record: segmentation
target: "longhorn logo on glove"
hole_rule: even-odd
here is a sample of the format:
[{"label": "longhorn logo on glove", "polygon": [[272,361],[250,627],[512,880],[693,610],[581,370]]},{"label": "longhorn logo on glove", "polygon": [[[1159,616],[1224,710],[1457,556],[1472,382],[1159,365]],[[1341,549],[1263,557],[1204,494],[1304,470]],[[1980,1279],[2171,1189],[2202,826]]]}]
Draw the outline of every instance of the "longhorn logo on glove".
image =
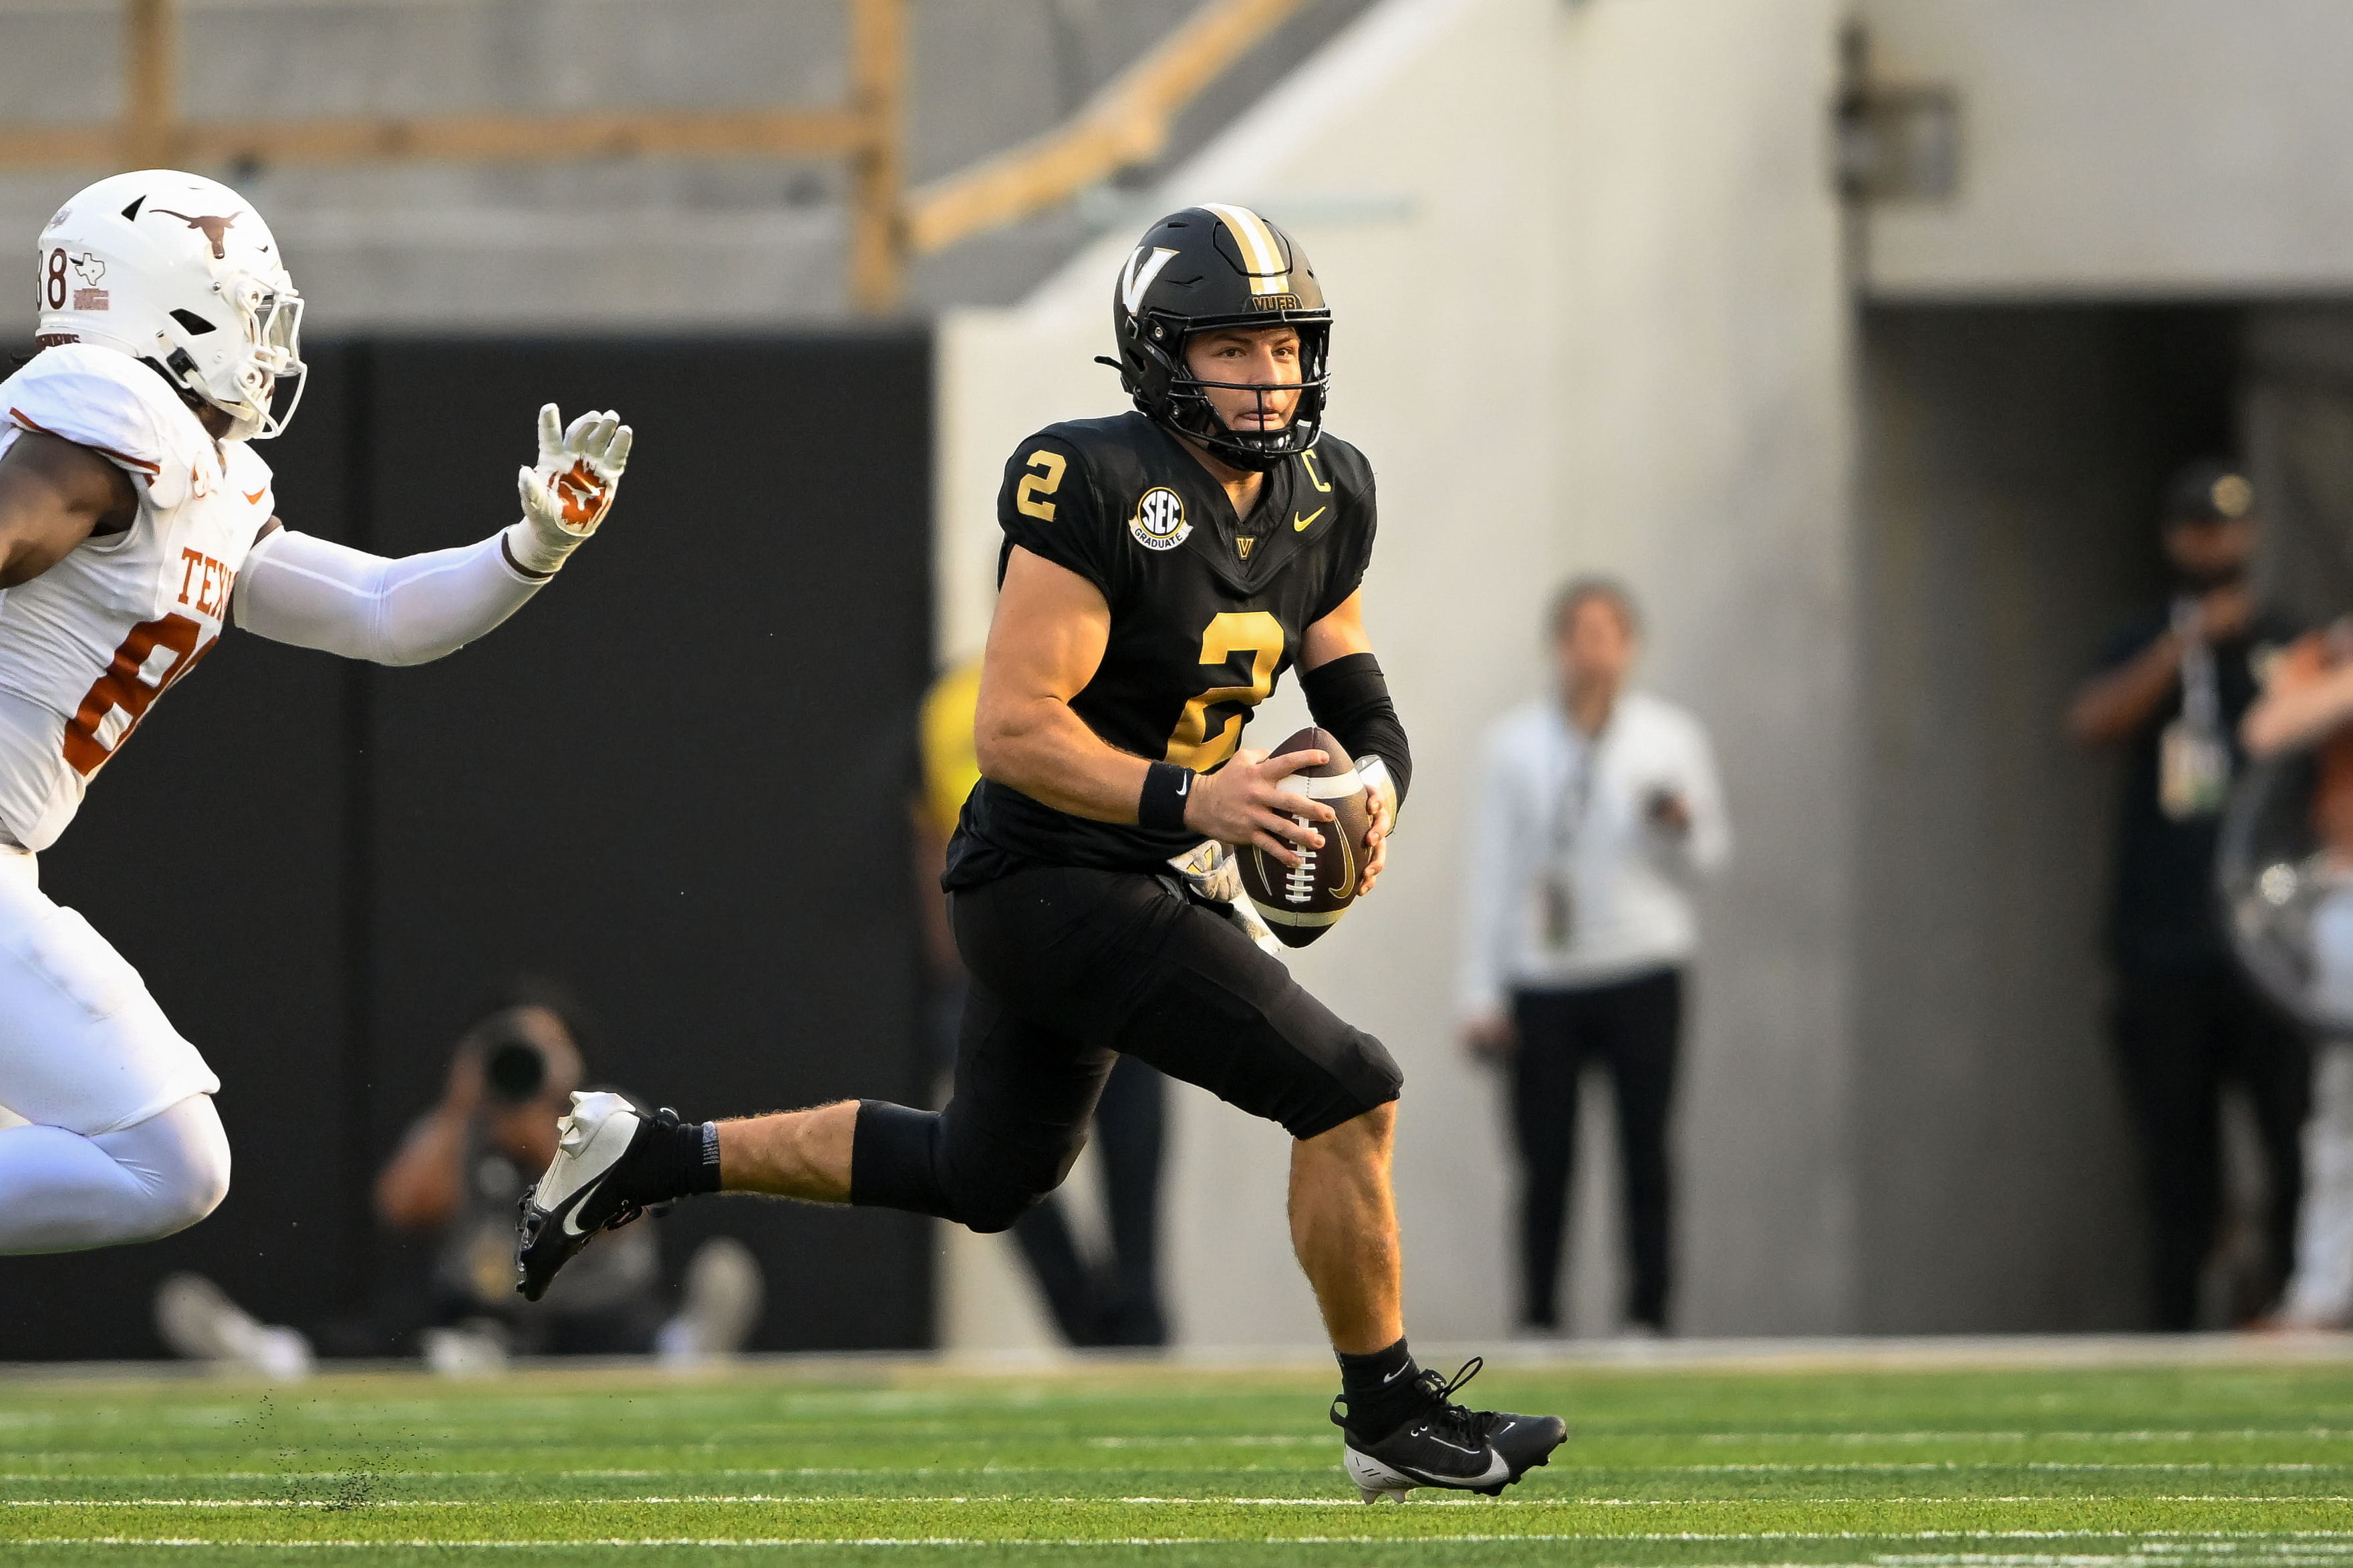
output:
[{"label": "longhorn logo on glove", "polygon": [[607,482],[593,471],[584,458],[554,479],[553,489],[563,506],[564,521],[577,526],[594,523],[605,509],[608,489]]}]

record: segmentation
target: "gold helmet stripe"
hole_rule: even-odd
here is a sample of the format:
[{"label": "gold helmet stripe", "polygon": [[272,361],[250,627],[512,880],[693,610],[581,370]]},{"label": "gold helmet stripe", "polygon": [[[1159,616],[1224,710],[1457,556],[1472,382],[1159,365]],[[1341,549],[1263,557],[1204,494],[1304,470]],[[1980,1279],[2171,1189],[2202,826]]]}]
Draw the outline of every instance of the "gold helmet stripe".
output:
[{"label": "gold helmet stripe", "polygon": [[1217,216],[1235,237],[1250,272],[1253,295],[1267,295],[1291,292],[1288,270],[1283,262],[1282,247],[1264,220],[1247,207],[1222,204],[1203,204],[1205,208]]}]

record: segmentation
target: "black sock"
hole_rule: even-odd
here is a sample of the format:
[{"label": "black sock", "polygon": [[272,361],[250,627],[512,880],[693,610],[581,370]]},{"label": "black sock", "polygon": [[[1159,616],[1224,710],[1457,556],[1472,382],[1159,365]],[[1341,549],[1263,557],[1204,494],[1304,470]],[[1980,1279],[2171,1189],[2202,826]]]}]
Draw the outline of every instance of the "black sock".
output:
[{"label": "black sock", "polygon": [[1373,1441],[1387,1436],[1419,1411],[1427,1397],[1419,1388],[1419,1372],[1403,1337],[1388,1347],[1365,1355],[1336,1352],[1343,1376],[1343,1399],[1347,1410],[1345,1426],[1352,1436]]},{"label": "black sock", "polygon": [[628,1194],[635,1201],[646,1204],[665,1203],[682,1196],[718,1192],[720,1185],[719,1144],[715,1122],[681,1122],[674,1112],[666,1110],[649,1121],[654,1136],[649,1140],[632,1184],[639,1189]]}]

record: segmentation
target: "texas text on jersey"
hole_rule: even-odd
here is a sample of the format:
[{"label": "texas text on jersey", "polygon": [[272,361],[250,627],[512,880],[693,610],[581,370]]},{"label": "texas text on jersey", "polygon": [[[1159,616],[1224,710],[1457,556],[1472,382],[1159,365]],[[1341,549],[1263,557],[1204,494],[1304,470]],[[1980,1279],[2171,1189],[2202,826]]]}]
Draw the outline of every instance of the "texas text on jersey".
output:
[{"label": "texas text on jersey", "polygon": [[[997,511],[1006,538],[998,575],[1016,544],[1094,584],[1112,610],[1108,641],[1099,669],[1071,707],[1108,744],[1134,754],[1210,773],[1235,754],[1250,715],[1297,658],[1306,628],[1339,606],[1359,586],[1373,551],[1376,493],[1370,467],[1355,447],[1331,436],[1270,469],[1250,519],[1238,519],[1223,488],[1175,437],[1137,412],[1109,418],[1060,423],[1018,446],[1007,468]],[[968,799],[949,852],[944,884],[950,889],[987,883],[1023,862],[1155,873],[1198,842],[1199,834],[1092,821],[1062,812],[996,780],[984,779]]]},{"label": "texas text on jersey", "polygon": [[134,730],[153,703],[213,648],[228,616],[232,587],[273,511],[270,468],[245,441],[216,442],[168,384],[142,363],[109,349],[71,342],[47,349],[0,386],[0,455],[29,430],[56,436],[104,456],[131,476],[139,504],[136,520],[121,533],[95,538],[34,579],[0,592],[0,831],[26,849],[47,848],[75,814],[87,784]]}]

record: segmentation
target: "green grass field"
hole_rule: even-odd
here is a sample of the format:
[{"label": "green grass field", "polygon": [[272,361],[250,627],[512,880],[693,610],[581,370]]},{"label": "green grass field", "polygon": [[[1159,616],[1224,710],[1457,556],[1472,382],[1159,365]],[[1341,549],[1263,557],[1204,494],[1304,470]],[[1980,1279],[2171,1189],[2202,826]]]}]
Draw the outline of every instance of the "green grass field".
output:
[{"label": "green grass field", "polygon": [[1483,1404],[1568,1414],[1569,1445],[1500,1502],[1421,1492],[1407,1505],[1361,1506],[1340,1475],[1324,1377],[1146,1367],[991,1376],[890,1363],[755,1364],[687,1382],[639,1372],[535,1372],[474,1384],[392,1373],[332,1377],[282,1389],[192,1380],[0,1380],[0,1563],[162,1563],[372,1564],[697,1563],[1174,1564],[1875,1564],[1894,1568],[2122,1568],[2200,1562],[2353,1565],[2353,1360],[2294,1363],[2018,1370],[1490,1368],[1472,1387]]}]

